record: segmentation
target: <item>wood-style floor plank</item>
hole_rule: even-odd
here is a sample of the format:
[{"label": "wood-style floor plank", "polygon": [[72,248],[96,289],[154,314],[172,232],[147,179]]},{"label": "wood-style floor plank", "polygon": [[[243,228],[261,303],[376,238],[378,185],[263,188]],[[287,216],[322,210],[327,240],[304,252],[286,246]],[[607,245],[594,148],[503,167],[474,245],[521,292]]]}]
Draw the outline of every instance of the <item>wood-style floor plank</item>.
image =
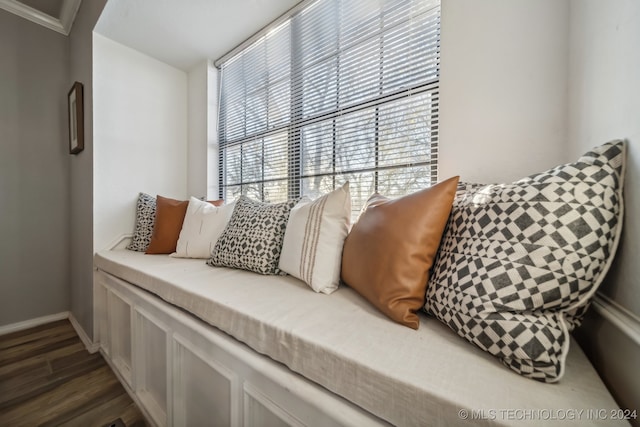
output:
[{"label": "wood-style floor plank", "polygon": [[103,426],[118,418],[122,419],[127,427],[142,427],[147,425],[142,415],[100,354],[88,354],[68,320],[64,320],[5,335],[0,337],[0,426]]},{"label": "wood-style floor plank", "polygon": [[20,362],[19,367],[15,364],[7,364],[3,366],[0,366],[0,383],[2,383],[3,379],[18,375],[34,366],[44,363],[47,364],[47,359],[53,359],[80,351],[86,351],[84,345],[79,341],[72,345],[54,350],[47,353],[33,356],[25,359]]},{"label": "wood-style floor plank", "polygon": [[139,411],[135,404],[126,396],[122,395],[112,400],[104,402],[96,408],[90,413],[81,414],[71,419],[50,425],[69,427],[84,427],[88,425],[92,422],[102,426],[120,417],[127,427],[137,426],[141,427],[145,425],[139,417]]},{"label": "wood-style floor plank", "polygon": [[70,323],[66,320],[61,320],[50,323],[37,326],[29,329],[27,334],[25,331],[19,331],[4,335],[0,341],[0,350],[39,340],[40,339],[54,337],[60,333],[65,333],[73,335],[73,328],[69,329]]},{"label": "wood-style floor plank", "polygon": [[59,334],[52,337],[43,338],[39,340],[7,348],[0,351],[0,366],[22,361],[22,360],[45,353],[77,343],[79,339],[73,330],[70,334]]}]

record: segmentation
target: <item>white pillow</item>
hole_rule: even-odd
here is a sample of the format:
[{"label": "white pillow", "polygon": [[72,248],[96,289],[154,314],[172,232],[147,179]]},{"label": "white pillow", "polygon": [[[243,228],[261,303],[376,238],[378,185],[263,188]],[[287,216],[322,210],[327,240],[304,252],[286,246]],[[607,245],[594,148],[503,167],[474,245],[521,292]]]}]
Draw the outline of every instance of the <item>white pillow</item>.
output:
[{"label": "white pillow", "polygon": [[291,210],[286,229],[279,264],[279,269],[304,281],[315,291],[330,294],[338,288],[339,282],[343,244],[350,226],[351,206],[351,200],[348,181],[340,188],[313,201],[304,200],[300,202]]},{"label": "white pillow", "polygon": [[212,250],[227,224],[233,212],[235,206],[235,202],[218,207],[191,196],[177,243],[176,252],[170,256],[181,258],[210,258]]}]

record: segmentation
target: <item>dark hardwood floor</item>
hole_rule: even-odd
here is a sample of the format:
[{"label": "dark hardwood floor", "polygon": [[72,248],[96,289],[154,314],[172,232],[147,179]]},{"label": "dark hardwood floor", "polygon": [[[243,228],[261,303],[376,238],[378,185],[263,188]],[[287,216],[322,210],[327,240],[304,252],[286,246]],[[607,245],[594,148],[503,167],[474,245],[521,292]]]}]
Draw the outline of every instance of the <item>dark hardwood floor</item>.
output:
[{"label": "dark hardwood floor", "polygon": [[63,426],[102,427],[120,418],[126,427],[141,427],[147,425],[142,415],[99,353],[91,354],[87,351],[67,319],[21,331],[0,336],[0,426]]}]

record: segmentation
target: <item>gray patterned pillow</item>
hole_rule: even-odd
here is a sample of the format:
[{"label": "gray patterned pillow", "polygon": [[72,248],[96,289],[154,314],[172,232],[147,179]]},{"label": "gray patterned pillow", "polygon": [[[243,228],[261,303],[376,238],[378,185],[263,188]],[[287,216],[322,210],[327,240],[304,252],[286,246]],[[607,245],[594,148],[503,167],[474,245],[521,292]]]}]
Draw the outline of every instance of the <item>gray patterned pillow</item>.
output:
[{"label": "gray patterned pillow", "polygon": [[149,246],[154,226],[156,213],[156,198],[144,193],[140,193],[137,200],[136,211],[136,221],[133,235],[131,243],[125,248],[134,251],[145,252]]},{"label": "gray patterned pillow", "polygon": [[510,368],[526,377],[553,383],[561,378],[569,345],[569,332],[578,324],[610,265],[618,243],[622,224],[625,146],[623,141],[614,141],[593,149],[575,162],[509,184],[489,185],[463,192],[455,201],[427,290],[425,310],[434,315],[467,340],[498,357]]},{"label": "gray patterned pillow", "polygon": [[243,269],[267,275],[280,273],[278,266],[285,231],[290,211],[299,200],[293,200],[276,204],[270,204],[254,201],[245,196],[241,196],[236,202],[236,206],[229,222],[213,249],[211,258],[207,261],[208,265]]}]

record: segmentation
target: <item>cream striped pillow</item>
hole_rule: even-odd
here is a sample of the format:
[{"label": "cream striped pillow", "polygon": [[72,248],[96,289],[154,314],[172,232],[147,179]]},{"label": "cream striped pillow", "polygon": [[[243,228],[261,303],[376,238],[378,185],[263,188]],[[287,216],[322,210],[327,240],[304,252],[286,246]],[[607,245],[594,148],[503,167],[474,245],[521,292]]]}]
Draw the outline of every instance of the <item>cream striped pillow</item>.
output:
[{"label": "cream striped pillow", "polygon": [[339,283],[343,243],[350,227],[351,201],[348,182],[341,187],[311,202],[307,200],[301,201],[291,210],[286,229],[279,264],[281,270],[307,283],[314,291],[329,294],[338,288]]}]

